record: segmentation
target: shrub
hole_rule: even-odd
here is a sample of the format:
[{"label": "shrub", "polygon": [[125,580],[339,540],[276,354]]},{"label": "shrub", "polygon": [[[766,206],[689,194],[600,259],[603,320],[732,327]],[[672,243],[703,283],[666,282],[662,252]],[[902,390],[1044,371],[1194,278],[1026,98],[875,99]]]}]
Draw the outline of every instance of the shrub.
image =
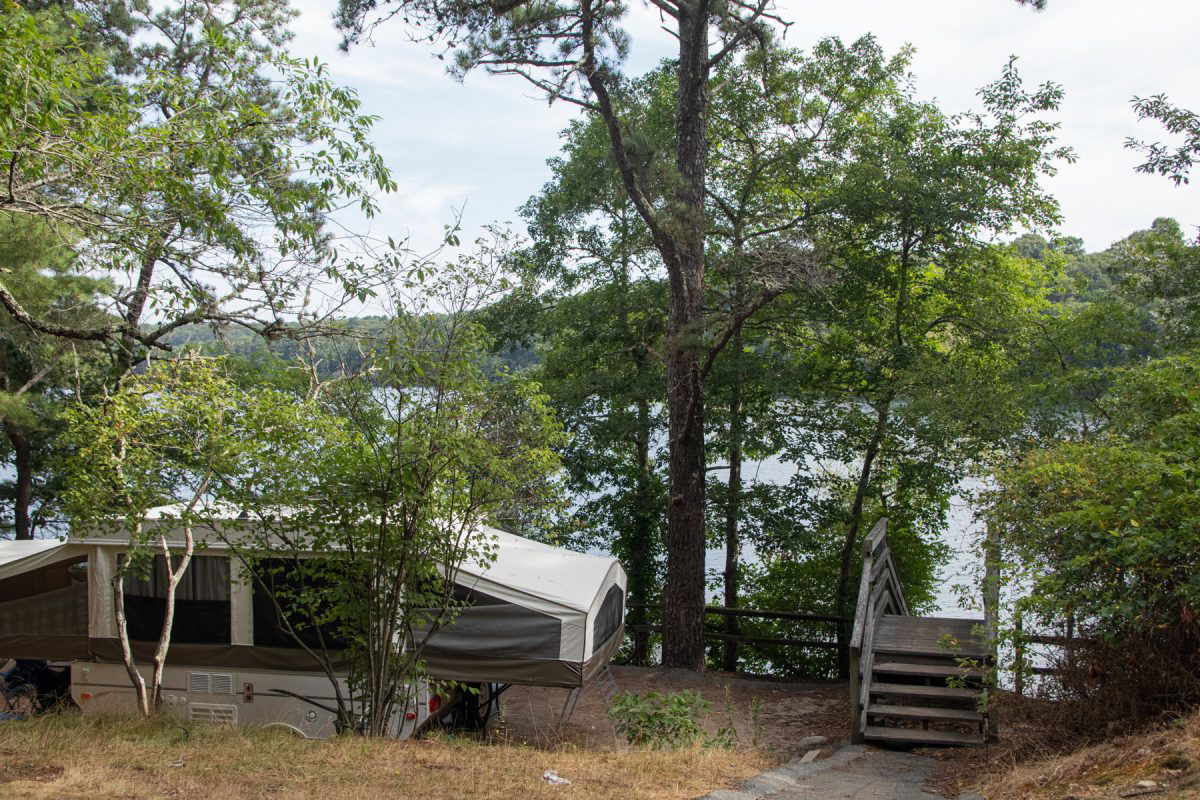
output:
[{"label": "shrub", "polygon": [[990,521],[1002,535],[1015,584],[1028,592],[1019,605],[1032,626],[1062,630],[1072,618],[1081,642],[1052,660],[1060,672],[1047,691],[1072,712],[1068,724],[1077,730],[1103,731],[1109,723],[1136,723],[1200,703],[1200,415],[1200,358],[1187,356],[1154,361],[1119,374],[1112,391],[1100,402],[1105,424],[1099,432],[1030,453],[1020,463],[998,474],[999,490],[990,511]]},{"label": "shrub", "polygon": [[711,706],[697,691],[681,691],[664,694],[649,691],[644,695],[628,692],[618,695],[609,706],[608,713],[618,731],[630,744],[653,749],[676,748],[699,744],[703,745],[726,744],[729,737],[708,737],[700,723],[702,716],[711,710]]}]

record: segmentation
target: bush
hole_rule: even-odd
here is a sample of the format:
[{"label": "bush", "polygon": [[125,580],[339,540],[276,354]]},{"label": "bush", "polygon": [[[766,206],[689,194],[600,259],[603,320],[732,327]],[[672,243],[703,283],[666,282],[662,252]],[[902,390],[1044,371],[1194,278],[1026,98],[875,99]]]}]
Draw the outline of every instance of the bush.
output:
[{"label": "bush", "polygon": [[711,705],[697,691],[683,691],[664,694],[650,691],[643,696],[633,692],[623,693],[614,698],[607,711],[618,732],[631,744],[653,749],[676,748],[699,744],[703,745],[724,744],[729,736],[708,737],[699,720],[711,709]]},{"label": "bush", "polygon": [[1194,628],[1178,625],[1159,630],[1127,632],[1115,641],[1088,639],[1071,648],[1058,648],[1047,655],[1047,665],[1057,671],[1044,684],[1045,693],[1056,702],[1042,706],[1042,715],[1058,734],[1084,740],[1129,732],[1173,718],[1200,703],[1200,640]]},{"label": "bush", "polygon": [[1030,453],[1019,464],[998,474],[1000,490],[990,511],[990,521],[1002,535],[1014,585],[1029,591],[1019,603],[1028,621],[1039,627],[1061,630],[1073,618],[1077,635],[1085,640],[1052,665],[1062,670],[1047,689],[1073,717],[1065,722],[1079,731],[1104,731],[1108,723],[1120,720],[1136,723],[1200,703],[1200,407],[1200,358],[1188,356],[1157,360],[1124,372],[1100,404],[1106,424],[1100,432]]}]

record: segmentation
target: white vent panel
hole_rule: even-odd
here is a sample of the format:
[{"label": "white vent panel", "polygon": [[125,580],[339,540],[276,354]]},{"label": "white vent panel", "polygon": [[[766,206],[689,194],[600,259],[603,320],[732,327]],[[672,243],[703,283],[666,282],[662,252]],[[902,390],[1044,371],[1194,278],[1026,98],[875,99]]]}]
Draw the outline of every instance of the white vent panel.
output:
[{"label": "white vent panel", "polygon": [[211,692],[215,694],[234,694],[234,678],[233,674],[219,673],[211,673]]},{"label": "white vent panel", "polygon": [[192,721],[216,724],[237,724],[237,707],[234,705],[191,703],[189,707],[189,719]]},{"label": "white vent panel", "polygon": [[204,672],[190,672],[188,675],[188,691],[194,693],[212,693],[212,674]]}]

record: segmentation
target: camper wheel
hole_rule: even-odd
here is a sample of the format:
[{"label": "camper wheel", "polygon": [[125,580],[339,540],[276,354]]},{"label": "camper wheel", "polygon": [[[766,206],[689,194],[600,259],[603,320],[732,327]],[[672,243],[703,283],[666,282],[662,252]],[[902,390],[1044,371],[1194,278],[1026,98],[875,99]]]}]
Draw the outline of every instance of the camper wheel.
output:
[{"label": "camper wheel", "polygon": [[509,684],[485,683],[468,683],[460,693],[459,702],[454,715],[453,722],[454,727],[466,730],[485,731],[490,720],[499,711],[499,696],[508,688]]}]

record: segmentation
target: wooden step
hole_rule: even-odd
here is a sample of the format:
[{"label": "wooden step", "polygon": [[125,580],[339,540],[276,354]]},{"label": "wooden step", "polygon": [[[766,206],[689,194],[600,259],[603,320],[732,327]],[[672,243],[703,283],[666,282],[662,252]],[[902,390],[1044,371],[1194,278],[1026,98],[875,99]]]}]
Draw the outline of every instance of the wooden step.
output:
[{"label": "wooden step", "polygon": [[882,694],[899,696],[962,701],[975,701],[980,692],[974,689],[939,686],[927,686],[900,684],[872,681],[870,688],[871,694]]},{"label": "wooden step", "polygon": [[864,731],[865,738],[871,740],[929,746],[965,746],[982,744],[985,738],[980,734],[970,734],[954,731],[926,730],[911,728],[875,726],[867,726]]},{"label": "wooden step", "polygon": [[983,679],[983,673],[982,669],[962,667],[951,661],[940,664],[916,663],[892,661],[876,661],[873,668],[876,673],[934,678],[957,677],[976,679]]},{"label": "wooden step", "polygon": [[[983,620],[896,615],[884,615],[879,621],[874,632],[872,648],[875,653],[904,654],[982,659],[990,656],[986,643],[974,633],[975,628],[983,624]],[[945,646],[946,636],[957,642],[953,648]]]},{"label": "wooden step", "polygon": [[982,717],[977,711],[958,708],[942,708],[918,706],[883,704],[872,704],[867,707],[868,716],[872,715],[898,719],[926,721],[941,721],[977,724],[982,721]]}]

